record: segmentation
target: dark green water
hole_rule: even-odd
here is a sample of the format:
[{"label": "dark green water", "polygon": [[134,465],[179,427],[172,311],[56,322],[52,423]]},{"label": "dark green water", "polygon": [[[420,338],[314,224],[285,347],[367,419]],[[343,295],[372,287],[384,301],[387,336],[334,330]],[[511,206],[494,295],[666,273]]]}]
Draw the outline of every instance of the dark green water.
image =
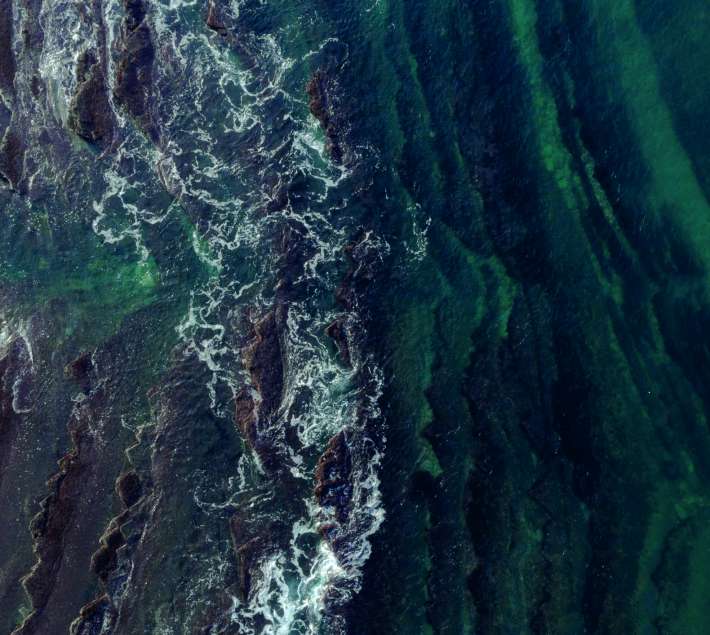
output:
[{"label": "dark green water", "polygon": [[244,634],[704,634],[710,631],[710,277],[710,5],[700,0],[325,0],[93,1],[0,0],[0,506],[0,632],[25,635]]}]

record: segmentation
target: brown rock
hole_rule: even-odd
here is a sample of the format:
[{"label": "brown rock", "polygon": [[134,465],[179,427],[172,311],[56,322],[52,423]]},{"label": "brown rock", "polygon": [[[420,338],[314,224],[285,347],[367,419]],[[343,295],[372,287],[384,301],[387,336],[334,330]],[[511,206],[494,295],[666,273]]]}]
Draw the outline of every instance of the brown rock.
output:
[{"label": "brown rock", "polygon": [[329,93],[329,78],[323,70],[317,70],[306,86],[306,91],[309,97],[309,107],[311,112],[321,124],[326,136],[326,146],[333,160],[337,163],[343,163],[343,150],[339,141],[336,120],[332,102]]},{"label": "brown rock", "polygon": [[237,560],[238,595],[242,601],[246,601],[252,586],[254,574],[260,560],[269,550],[268,530],[256,530],[250,526],[245,518],[239,515],[234,515],[230,521],[230,529],[232,537],[233,545]]},{"label": "brown rock", "polygon": [[249,389],[243,387],[238,393],[235,399],[236,419],[237,424],[245,439],[251,447],[255,447],[257,443],[257,427],[256,429],[257,420],[256,405]]},{"label": "brown rock", "polygon": [[107,624],[112,626],[116,612],[108,596],[104,594],[85,605],[80,609],[79,616],[72,624],[70,628],[70,635],[101,635],[101,633],[105,633]]},{"label": "brown rock", "polygon": [[151,116],[150,101],[152,90],[152,68],[155,54],[150,29],[145,20],[146,10],[142,0],[123,0],[126,13],[123,24],[114,96],[138,122],[153,140],[157,140],[157,130]]},{"label": "brown rock", "polygon": [[350,350],[347,335],[347,331],[345,323],[345,318],[341,316],[335,319],[326,329],[326,334],[333,339],[339,351],[341,358],[345,364],[349,366],[351,363]]},{"label": "brown rock", "polygon": [[14,80],[16,69],[14,54],[12,49],[13,35],[13,21],[12,0],[0,0],[0,90],[8,93],[13,91]]},{"label": "brown rock", "polygon": [[90,142],[98,142],[110,138],[113,131],[113,116],[108,98],[103,66],[90,50],[81,55],[77,68],[77,89],[71,103],[68,123],[70,127],[77,135]]},{"label": "brown rock", "polygon": [[275,313],[271,311],[255,325],[255,337],[253,343],[245,349],[244,356],[245,364],[250,374],[253,386],[261,396],[261,402],[259,406],[259,416],[264,417],[273,414],[277,409],[281,401],[283,389],[283,364],[281,347],[278,328]]},{"label": "brown rock", "polygon": [[91,562],[91,569],[100,579],[105,581],[111,571],[115,568],[116,562],[116,552],[125,542],[124,537],[116,521],[110,525],[108,530],[101,539],[101,545],[97,551],[92,555]]},{"label": "brown rock", "polygon": [[220,14],[220,11],[214,0],[209,0],[206,20],[205,20],[208,27],[223,36],[227,34],[227,30]]},{"label": "brown rock", "polygon": [[25,149],[24,144],[19,136],[11,129],[7,129],[0,145],[0,177],[4,178],[14,190],[19,190],[20,184],[24,170],[24,159]]},{"label": "brown rock", "polygon": [[320,505],[334,507],[338,520],[342,522],[346,519],[349,512],[352,489],[350,479],[352,467],[350,453],[347,443],[346,433],[342,431],[331,438],[325,451],[320,458],[316,469],[315,484],[315,495]]}]

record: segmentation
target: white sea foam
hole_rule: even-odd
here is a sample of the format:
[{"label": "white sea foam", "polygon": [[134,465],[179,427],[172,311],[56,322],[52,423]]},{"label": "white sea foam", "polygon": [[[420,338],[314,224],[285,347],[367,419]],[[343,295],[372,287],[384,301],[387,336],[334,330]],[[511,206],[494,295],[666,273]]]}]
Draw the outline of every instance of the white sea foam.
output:
[{"label": "white sea foam", "polygon": [[[217,417],[233,417],[233,395],[248,379],[239,359],[244,311],[260,316],[272,305],[278,255],[272,240],[275,226],[287,222],[299,228],[306,258],[292,284],[307,291],[289,303],[283,341],[285,365],[284,396],[279,416],[296,429],[301,448],[288,448],[292,476],[301,484],[305,498],[297,513],[281,518],[290,524],[291,537],[287,544],[275,544],[259,564],[246,603],[233,596],[225,617],[243,633],[255,632],[258,619],[273,633],[317,633],[327,598],[344,601],[359,588],[362,568],[370,553],[369,539],[383,521],[378,474],[383,438],[375,449],[364,426],[376,418],[382,372],[352,346],[353,369],[338,362],[325,329],[343,310],[333,305],[334,291],[342,276],[340,260],[354,228],[348,224],[347,186],[351,169],[330,162],[320,124],[308,113],[304,94],[290,94],[301,63],[284,53],[277,34],[240,33],[241,59],[214,33],[184,26],[195,12],[195,1],[165,0],[151,5],[149,19],[156,35],[155,106],[160,128],[160,149],[155,149],[117,108],[121,140],[104,175],[105,189],[93,203],[95,233],[108,244],[132,243],[141,259],[149,258],[144,232],[182,214],[191,221],[190,248],[209,274],[191,291],[187,311],[175,330],[184,352],[196,357],[207,369],[210,404]],[[342,547],[336,554],[318,531],[322,524],[334,522],[333,510],[318,507],[311,493],[316,459],[331,437],[346,429],[353,456],[352,510],[337,530]],[[220,518],[241,505],[258,515],[273,513],[270,486],[255,455],[243,454],[219,501],[196,474],[193,500],[204,513]],[[206,544],[207,557],[193,565],[205,571],[187,597],[191,606],[220,586],[232,557],[230,544]],[[297,174],[308,179],[308,199],[296,206],[287,200],[275,216],[262,212]],[[103,8],[110,27],[109,46],[114,41],[120,21],[121,4],[113,0]],[[361,244],[376,253],[387,251],[387,243],[370,232]],[[173,197],[166,209],[156,209],[151,197],[163,189]],[[371,373],[372,379],[365,392],[356,379]],[[243,2],[232,2],[232,18],[238,18]],[[370,148],[354,148],[353,157],[370,152]],[[357,330],[357,316],[347,316],[349,326]],[[185,95],[192,97],[186,108]]]},{"label": "white sea foam", "polygon": [[44,40],[40,56],[38,69],[48,91],[50,104],[58,121],[66,125],[71,98],[75,91],[76,77],[72,71],[76,66],[79,56],[96,42],[95,20],[92,19],[92,12],[85,2],[74,0],[59,0],[51,2],[42,2],[39,18],[44,35]]}]

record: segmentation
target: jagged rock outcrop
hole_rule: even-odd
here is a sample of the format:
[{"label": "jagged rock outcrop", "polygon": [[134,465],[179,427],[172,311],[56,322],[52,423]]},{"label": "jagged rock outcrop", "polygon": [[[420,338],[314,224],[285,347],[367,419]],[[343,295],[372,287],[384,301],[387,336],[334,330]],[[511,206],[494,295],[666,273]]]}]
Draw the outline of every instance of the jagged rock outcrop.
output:
[{"label": "jagged rock outcrop", "polygon": [[127,510],[137,503],[143,493],[141,481],[135,470],[130,470],[120,475],[116,482],[116,491]]},{"label": "jagged rock outcrop", "polygon": [[93,362],[91,352],[84,352],[71,362],[65,366],[65,374],[73,379],[81,388],[85,395],[89,393],[91,385],[90,373],[93,368]]},{"label": "jagged rock outcrop", "polygon": [[[324,452],[319,459],[315,476],[315,496],[319,504],[323,507],[332,509],[338,522],[344,522],[349,514],[352,493],[351,476],[352,466],[350,452],[347,441],[347,434],[344,430],[331,438]],[[326,525],[323,532],[327,535],[328,529]]]},{"label": "jagged rock outcrop", "polygon": [[254,328],[255,334],[254,341],[244,350],[244,361],[251,378],[254,387],[260,395],[260,414],[263,418],[273,414],[277,408],[281,400],[283,389],[283,362],[277,317],[275,312],[271,311],[255,324]]},{"label": "jagged rock outcrop", "polygon": [[326,328],[326,333],[334,342],[338,350],[342,362],[348,367],[351,363],[350,344],[348,340],[348,328],[346,316],[339,316],[330,323]]},{"label": "jagged rock outcrop", "polygon": [[32,612],[15,631],[15,635],[28,635],[41,632],[46,625],[42,620],[42,613],[54,589],[56,577],[64,551],[64,533],[72,521],[76,510],[76,503],[81,494],[82,486],[85,474],[85,463],[80,454],[89,450],[92,442],[87,416],[80,415],[73,420],[71,430],[73,447],[59,462],[59,471],[47,482],[51,492],[41,503],[41,510],[32,520],[31,529],[37,561],[31,572],[23,580],[23,585],[32,602]]},{"label": "jagged rock outcrop", "polygon": [[21,138],[12,128],[8,128],[0,142],[0,177],[4,179],[14,190],[19,190],[24,171],[24,167],[25,145]]},{"label": "jagged rock outcrop", "polygon": [[271,311],[254,324],[254,336],[250,344],[245,347],[242,354],[244,364],[250,376],[251,387],[243,387],[235,398],[236,422],[246,442],[257,454],[266,468],[270,470],[280,469],[278,438],[281,437],[272,428],[273,419],[281,402],[283,387],[283,363],[278,321],[275,311]]},{"label": "jagged rock outcrop", "polygon": [[114,96],[117,102],[123,105],[149,137],[155,142],[158,138],[158,131],[152,113],[151,101],[152,91],[152,70],[155,54],[150,27],[146,21],[147,7],[144,0],[124,0],[125,16],[122,27],[119,45],[119,57],[114,92]]},{"label": "jagged rock outcrop", "polygon": [[4,466],[11,456],[14,440],[20,431],[21,423],[21,414],[24,410],[25,402],[31,401],[31,376],[30,371],[31,365],[24,342],[19,338],[10,343],[0,360],[0,483],[2,483],[4,472]]},{"label": "jagged rock outcrop", "polygon": [[14,54],[12,49],[13,37],[13,13],[12,0],[0,0],[0,91],[6,94],[12,92],[16,69]]},{"label": "jagged rock outcrop", "polygon": [[[97,612],[102,603],[80,611],[84,597],[75,595],[67,581],[79,579],[92,590],[91,580],[105,581],[114,564],[116,551],[124,543],[120,528],[125,519],[120,514],[101,535],[102,518],[110,506],[105,494],[110,494],[111,462],[106,460],[107,445],[101,425],[105,423],[109,397],[104,386],[97,382],[92,354],[84,352],[65,367],[65,372],[81,389],[82,393],[75,401],[68,425],[71,447],[59,462],[59,470],[46,482],[50,493],[40,502],[40,510],[31,521],[31,530],[36,561],[32,569],[21,581],[31,602],[31,612],[14,631],[15,635],[40,635],[56,628],[68,628],[76,611],[89,616],[88,621],[98,622]],[[74,632],[89,633],[97,631],[80,630]],[[95,549],[97,539],[100,547]]]},{"label": "jagged rock outcrop", "polygon": [[318,69],[308,83],[306,89],[309,99],[309,107],[311,112],[321,124],[326,136],[326,147],[332,159],[337,163],[343,163],[345,156],[338,128],[338,122],[333,103],[331,80],[324,70]]},{"label": "jagged rock outcrop", "polygon": [[205,21],[209,28],[221,35],[226,36],[228,32],[222,14],[221,7],[213,0],[209,0],[207,10]]},{"label": "jagged rock outcrop", "polygon": [[105,73],[103,63],[91,49],[81,53],[77,67],[77,89],[71,103],[68,123],[70,127],[77,135],[90,142],[110,142],[114,126],[113,115],[108,98]]},{"label": "jagged rock outcrop", "polygon": [[116,613],[111,603],[110,598],[106,595],[102,595],[81,608],[78,619],[70,626],[70,635],[103,635],[112,631]]}]

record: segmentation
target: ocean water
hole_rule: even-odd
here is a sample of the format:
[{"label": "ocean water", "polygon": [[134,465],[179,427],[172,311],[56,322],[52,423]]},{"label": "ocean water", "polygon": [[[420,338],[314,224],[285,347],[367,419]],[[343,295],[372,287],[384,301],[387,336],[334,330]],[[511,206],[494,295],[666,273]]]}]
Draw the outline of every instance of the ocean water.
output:
[{"label": "ocean water", "polygon": [[707,327],[710,322],[710,78],[710,5],[700,0],[30,0],[0,0],[0,506],[0,632],[18,635],[419,634],[705,634],[710,628],[710,388]]}]

